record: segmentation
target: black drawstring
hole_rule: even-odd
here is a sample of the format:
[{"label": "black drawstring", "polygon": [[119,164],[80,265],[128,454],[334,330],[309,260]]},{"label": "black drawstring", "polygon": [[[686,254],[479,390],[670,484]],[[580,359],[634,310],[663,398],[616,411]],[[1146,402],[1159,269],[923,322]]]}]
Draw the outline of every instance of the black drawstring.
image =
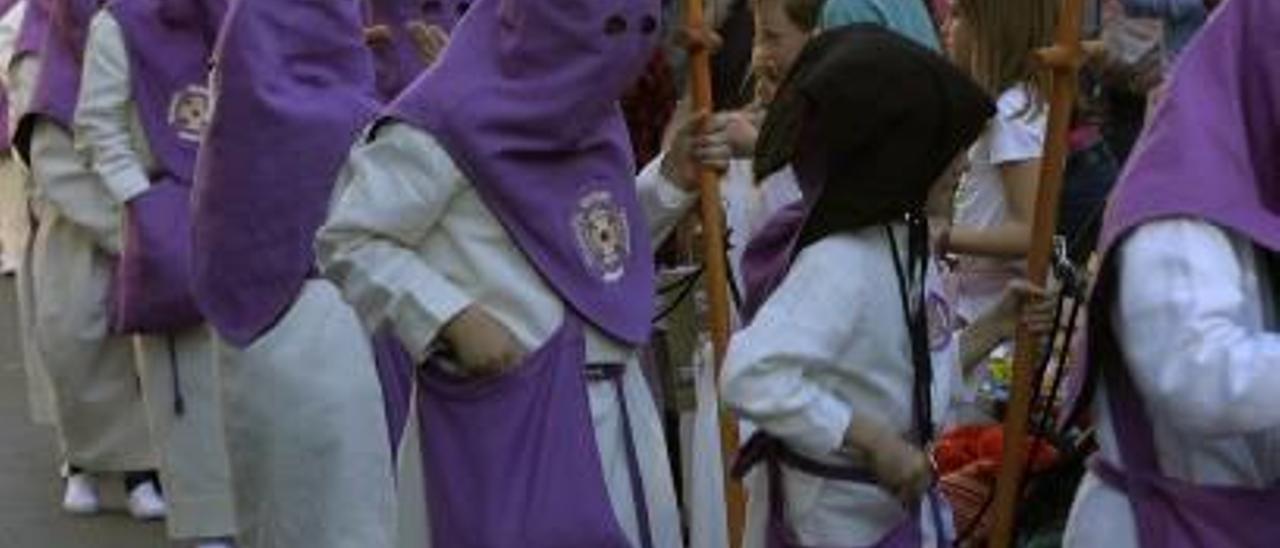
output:
[{"label": "black drawstring", "polygon": [[185,402],[182,394],[176,344],[174,336],[170,335],[166,337],[170,364],[172,371],[172,386],[174,394],[173,402],[175,414],[182,417],[185,413]]},{"label": "black drawstring", "polygon": [[[889,241],[895,269],[899,284],[901,301],[909,332],[914,373],[913,392],[913,420],[920,446],[925,449],[932,440],[934,427],[932,413],[932,394],[933,374],[928,340],[927,311],[925,300],[927,265],[925,258],[929,256],[926,249],[928,229],[927,223],[922,216],[912,215],[907,218],[908,232],[907,266],[902,265],[899,247],[891,225],[884,225],[886,235]],[[913,289],[916,302],[914,309],[911,304]],[[914,289],[910,280],[916,281]]]}]

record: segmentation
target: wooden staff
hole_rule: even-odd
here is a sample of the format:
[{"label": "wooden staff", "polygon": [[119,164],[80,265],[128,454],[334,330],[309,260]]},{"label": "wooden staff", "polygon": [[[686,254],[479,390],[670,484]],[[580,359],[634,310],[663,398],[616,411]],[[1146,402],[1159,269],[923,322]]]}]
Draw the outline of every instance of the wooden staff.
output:
[{"label": "wooden staff", "polygon": [[[1052,71],[1052,88],[1047,133],[1033,223],[1031,246],[1028,253],[1028,279],[1043,286],[1047,279],[1056,224],[1056,217],[1068,150],[1068,133],[1078,85],[1078,70],[1086,58],[1080,40],[1082,17],[1082,0],[1065,0],[1056,31],[1055,45],[1035,52],[1040,67]],[[1041,341],[1031,335],[1025,326],[1019,324],[1016,334],[1011,395],[1005,416],[1003,455],[994,503],[995,521],[989,546],[993,548],[1009,548],[1012,544],[1028,449],[1027,431],[1035,388],[1032,384]]]},{"label": "wooden staff", "polygon": [[[708,297],[708,319],[714,359],[715,377],[719,379],[730,333],[730,315],[727,272],[725,260],[725,231],[720,192],[720,173],[703,167],[699,172],[701,235],[703,242],[703,278]],[[685,0],[684,6],[686,27],[692,36],[688,43],[694,115],[712,112],[713,105],[709,47],[704,40],[692,38],[701,35],[705,28],[703,0]],[[729,474],[733,458],[738,446],[738,432],[731,414],[722,412],[720,420],[721,456],[725,472],[725,496],[730,546],[734,548],[741,546],[745,506],[742,488]]]}]

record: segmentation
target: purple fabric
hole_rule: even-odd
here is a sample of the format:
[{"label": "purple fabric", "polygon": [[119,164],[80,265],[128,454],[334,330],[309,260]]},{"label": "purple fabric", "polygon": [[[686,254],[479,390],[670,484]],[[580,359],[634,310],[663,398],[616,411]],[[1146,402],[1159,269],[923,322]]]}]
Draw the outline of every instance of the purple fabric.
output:
[{"label": "purple fabric", "polygon": [[194,177],[196,156],[207,120],[212,98],[207,89],[210,58],[217,30],[225,10],[224,0],[127,0],[108,3],[107,8],[120,26],[129,59],[132,100],[151,149],[163,174],[189,187]]},{"label": "purple fabric", "polygon": [[397,460],[399,447],[407,426],[411,404],[413,371],[416,365],[391,330],[384,329],[376,333],[373,340],[376,367],[383,394],[385,416],[388,432],[388,436],[393,462]]},{"label": "purple fabric", "polygon": [[175,180],[155,181],[146,192],[126,204],[129,221],[124,225],[124,247],[116,268],[112,289],[110,325],[113,332],[155,334],[170,333],[202,324],[202,319],[191,298],[188,288],[189,279],[188,260],[191,249],[188,187]]},{"label": "purple fabric", "polygon": [[550,286],[583,317],[617,339],[638,344],[649,338],[654,280],[652,245],[635,188],[632,153],[618,99],[642,70],[656,44],[659,7],[657,0],[478,0],[454,29],[451,43],[436,66],[419,78],[389,109],[388,116],[416,126],[436,137],[476,188],[478,194]]},{"label": "purple fabric", "polygon": [[29,0],[26,5],[25,11],[16,41],[13,56],[15,60],[24,55],[38,52],[42,47],[50,26],[49,5],[51,0]]},{"label": "purple fabric", "polygon": [[194,291],[202,311],[224,339],[240,348],[248,345],[283,317],[314,268],[313,236],[324,221],[335,182],[351,146],[377,115],[372,62],[362,40],[359,5],[354,2],[317,2],[305,0],[255,0],[237,2],[223,32],[216,57],[219,101],[202,147],[194,196]]},{"label": "purple fabric", "polygon": [[1091,467],[1103,480],[1127,494],[1135,514],[1140,546],[1152,548],[1229,547],[1259,548],[1273,545],[1280,536],[1280,522],[1272,517],[1280,506],[1280,484],[1262,490],[1196,485],[1163,476],[1150,423],[1140,392],[1132,385],[1110,318],[1116,295],[1117,267],[1113,253],[1132,231],[1145,223],[1169,217],[1190,217],[1215,224],[1247,238],[1265,250],[1280,251],[1280,65],[1275,57],[1280,29],[1280,4],[1270,0],[1233,0],[1222,5],[1181,57],[1168,91],[1134,153],[1109,203],[1101,235],[1102,268],[1091,298],[1086,357],[1074,383],[1084,388],[1070,406],[1079,410],[1091,396],[1090,387],[1105,381],[1121,460],[1118,464],[1095,460]]},{"label": "purple fabric", "polygon": [[392,100],[423,72],[426,66],[408,31],[408,23],[416,21],[438,26],[448,34],[469,6],[469,1],[447,0],[362,0],[366,5],[365,22],[370,25],[385,25],[393,35],[390,42],[379,42],[372,46],[375,62],[379,94],[382,99],[388,101]]},{"label": "purple fabric", "polygon": [[[36,119],[43,117],[61,126],[70,133],[75,108],[77,104],[83,54],[86,45],[89,22],[100,6],[99,0],[37,0],[28,5],[27,19],[31,20],[30,24],[24,23],[24,28],[19,37],[19,50],[32,50],[32,42],[44,35],[39,49],[41,56],[41,65],[28,111],[16,122],[13,140],[19,153],[26,156],[29,149],[29,140]],[[47,17],[47,28],[41,28],[45,23],[41,17]]]},{"label": "purple fabric", "polygon": [[157,173],[151,173],[152,187],[127,204],[126,235],[114,282],[114,331],[122,333],[171,333],[201,324],[202,318],[192,295],[190,266],[192,249],[190,195],[196,153],[212,103],[206,87],[208,61],[217,24],[222,20],[222,0],[136,0],[110,3],[107,8],[119,24],[129,58],[131,98],[159,168]]},{"label": "purple fabric", "polygon": [[586,383],[583,326],[571,312],[559,330],[543,347],[530,354],[516,369],[500,378],[476,381],[453,378],[434,361],[419,369],[417,402],[421,433],[421,447],[433,546],[481,548],[527,547],[532,548],[622,548],[630,546],[616,519],[605,485],[589,407]]},{"label": "purple fabric", "polygon": [[770,219],[749,241],[742,257],[742,278],[746,290],[742,311],[745,325],[749,324],[759,310],[785,278],[794,257],[801,230],[808,216],[809,204],[802,200],[791,204],[774,213]]},{"label": "purple fabric", "polygon": [[[0,152],[8,152],[12,147],[12,143],[10,137],[9,103],[8,90],[0,85],[0,127],[5,128],[3,134],[0,134]],[[7,15],[10,10],[14,7],[18,0],[0,0],[0,17]]]}]

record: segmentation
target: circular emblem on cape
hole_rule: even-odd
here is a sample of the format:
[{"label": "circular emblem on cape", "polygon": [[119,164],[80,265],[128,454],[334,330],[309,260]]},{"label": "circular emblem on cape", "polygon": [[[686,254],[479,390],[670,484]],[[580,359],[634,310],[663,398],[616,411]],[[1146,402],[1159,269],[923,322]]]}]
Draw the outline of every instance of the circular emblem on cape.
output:
[{"label": "circular emblem on cape", "polygon": [[626,263],[631,252],[630,243],[630,228],[625,210],[615,201],[611,193],[601,190],[588,192],[579,200],[572,221],[580,253],[584,262],[590,271],[606,282],[612,282],[621,279],[625,273]]},{"label": "circular emblem on cape", "polygon": [[952,309],[949,302],[941,295],[932,291],[928,291],[926,299],[927,319],[930,349],[935,352],[943,350],[951,344],[954,334],[955,323]]},{"label": "circular emblem on cape", "polygon": [[199,143],[204,132],[209,123],[212,112],[212,95],[207,88],[197,85],[191,85],[174,94],[170,104],[168,120],[177,135],[181,139]]}]

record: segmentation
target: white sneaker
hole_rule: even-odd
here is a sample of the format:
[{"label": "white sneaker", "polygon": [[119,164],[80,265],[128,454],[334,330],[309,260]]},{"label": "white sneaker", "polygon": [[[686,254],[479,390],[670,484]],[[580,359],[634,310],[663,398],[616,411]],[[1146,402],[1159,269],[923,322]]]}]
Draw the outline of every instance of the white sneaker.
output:
[{"label": "white sneaker", "polygon": [[70,474],[66,480],[66,488],[63,503],[63,509],[70,513],[78,515],[91,515],[100,512],[100,503],[96,486],[91,478],[86,473]]},{"label": "white sneaker", "polygon": [[166,516],[167,510],[166,504],[153,482],[149,481],[136,486],[128,495],[128,509],[131,516],[135,519],[142,521],[149,521],[162,519]]},{"label": "white sneaker", "polygon": [[234,548],[233,544],[228,540],[220,539],[218,540],[204,540],[197,543],[196,548]]}]

